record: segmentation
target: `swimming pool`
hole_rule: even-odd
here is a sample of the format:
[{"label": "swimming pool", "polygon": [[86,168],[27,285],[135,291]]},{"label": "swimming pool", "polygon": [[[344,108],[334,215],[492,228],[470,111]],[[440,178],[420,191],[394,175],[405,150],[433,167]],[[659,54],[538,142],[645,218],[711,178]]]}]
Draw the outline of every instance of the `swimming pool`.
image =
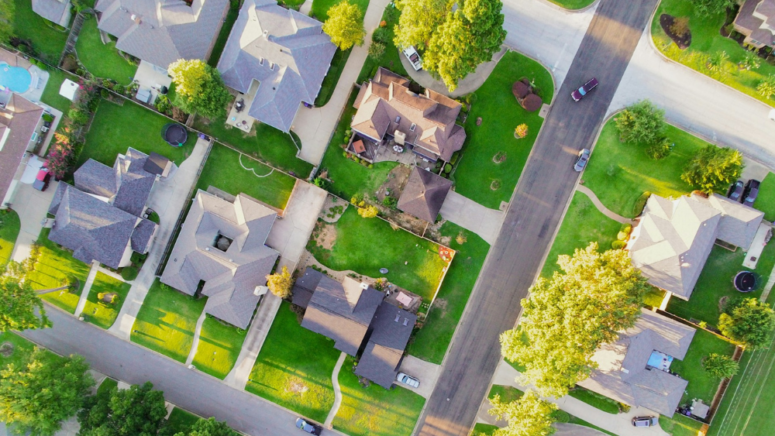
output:
[{"label": "swimming pool", "polygon": [[18,67],[13,67],[4,62],[0,62],[0,86],[7,88],[14,92],[22,93],[27,91],[29,89],[32,79],[30,72],[24,68]]}]

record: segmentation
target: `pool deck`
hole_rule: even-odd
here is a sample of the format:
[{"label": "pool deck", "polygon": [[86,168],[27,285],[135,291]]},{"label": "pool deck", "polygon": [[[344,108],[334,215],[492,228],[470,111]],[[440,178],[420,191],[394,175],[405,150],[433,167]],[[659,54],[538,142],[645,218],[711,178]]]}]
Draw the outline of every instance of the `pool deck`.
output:
[{"label": "pool deck", "polygon": [[0,48],[0,63],[6,63],[12,67],[19,67],[27,69],[32,76],[32,81],[30,89],[23,93],[17,93],[26,99],[39,105],[42,95],[49,78],[49,73],[32,64],[26,59],[4,49]]}]

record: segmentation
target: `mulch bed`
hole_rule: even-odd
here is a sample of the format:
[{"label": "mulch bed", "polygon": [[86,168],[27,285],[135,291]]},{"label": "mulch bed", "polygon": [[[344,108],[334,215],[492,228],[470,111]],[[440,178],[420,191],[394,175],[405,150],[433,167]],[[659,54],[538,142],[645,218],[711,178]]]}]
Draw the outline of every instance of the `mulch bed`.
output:
[{"label": "mulch bed", "polygon": [[670,30],[676,18],[668,14],[662,14],[659,19],[660,25],[665,33],[669,36],[674,43],[682,50],[689,47],[691,43],[691,31],[687,31],[685,35],[680,36],[675,34]]}]

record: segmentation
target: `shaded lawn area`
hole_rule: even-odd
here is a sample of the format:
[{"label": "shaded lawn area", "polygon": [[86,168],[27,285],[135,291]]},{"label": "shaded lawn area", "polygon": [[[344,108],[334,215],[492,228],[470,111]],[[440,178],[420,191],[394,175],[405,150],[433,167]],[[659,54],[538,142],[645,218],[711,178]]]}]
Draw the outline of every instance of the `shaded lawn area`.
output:
[{"label": "shaded lawn area", "polygon": [[736,298],[759,298],[775,264],[775,243],[770,243],[765,247],[754,271],[759,277],[759,284],[755,291],[745,294],[741,293],[734,288],[733,281],[734,276],[740,271],[751,271],[742,265],[746,254],[739,248],[735,253],[718,246],[714,246],[702,271],[692,294],[688,302],[675,297],[671,298],[666,310],[685,319],[693,318],[706,322],[711,325],[717,325],[721,312],[719,308],[721,299],[725,297],[729,300]]},{"label": "shaded lawn area", "polygon": [[115,380],[111,378],[105,378],[100,384],[97,389],[98,394],[99,393],[105,393],[110,391],[118,387],[118,382]]},{"label": "shaded lawn area", "polygon": [[[653,39],[657,48],[668,57],[693,69],[711,77],[723,83],[771,106],[775,106],[775,100],[761,96],[756,89],[761,80],[775,73],[775,67],[762,59],[760,68],[749,70],[740,70],[737,65],[743,58],[746,52],[734,40],[721,36],[720,30],[725,21],[725,14],[721,13],[708,18],[701,17],[694,13],[692,2],[684,0],[665,0],[660,3],[651,26]],[[662,29],[659,23],[659,18],[664,12],[675,17],[688,17],[692,41],[690,47],[682,51],[675,45]],[[722,51],[726,52],[729,57],[727,64],[728,74],[723,77],[708,72],[706,57]]]},{"label": "shaded lawn area", "polygon": [[521,390],[510,386],[498,385],[492,385],[491,389],[488,395],[488,399],[492,399],[495,395],[499,395],[502,403],[507,403],[519,400],[524,394]]},{"label": "shaded lawn area", "polygon": [[138,314],[130,337],[131,341],[158,352],[180,362],[185,362],[192,345],[196,324],[206,302],[205,297],[197,300],[160,283],[157,278],[149,291]]},{"label": "shaded lawn area", "polygon": [[671,419],[664,416],[659,415],[659,425],[664,431],[673,436],[697,436],[703,424],[699,422],[676,413]]},{"label": "shaded lawn area", "polygon": [[596,0],[548,0],[553,3],[558,5],[566,9],[572,10],[576,10],[584,8],[592,4]]},{"label": "shaded lawn area", "polygon": [[586,389],[577,385],[574,389],[569,392],[569,396],[588,404],[604,412],[615,415],[619,413],[619,408],[618,403],[614,400]]},{"label": "shaded lawn area", "polygon": [[[446,222],[440,229],[442,235],[451,237],[450,247],[457,251],[434,303],[429,312],[422,328],[416,332],[407,349],[408,353],[421,359],[437,364],[441,364],[472,291],[490,247],[488,243],[476,234],[450,222]],[[462,234],[461,245],[456,239]]]},{"label": "shaded lawn area", "polygon": [[550,278],[554,272],[561,271],[556,261],[560,255],[572,255],[576,249],[582,249],[586,247],[592,242],[598,242],[600,252],[611,248],[611,243],[616,240],[617,235],[622,226],[620,223],[607,217],[597,209],[586,194],[579,192],[575,192],[572,200],[546,259],[541,273],[543,277]]},{"label": "shaded lawn area", "polygon": [[[313,0],[310,12],[310,16],[322,22],[326,21],[328,17],[328,10],[342,1],[343,0]],[[351,4],[357,5],[361,11],[364,16],[365,14],[370,0],[349,0]],[[291,0],[290,3],[294,3],[298,2],[299,6],[305,2],[302,0]],[[285,4],[288,4],[287,0]]]},{"label": "shaded lawn area", "polygon": [[179,166],[188,157],[197,139],[197,135],[190,131],[187,142],[181,147],[173,147],[166,143],[161,135],[162,129],[170,120],[137,104],[127,101],[122,107],[105,100],[101,100],[77,163],[77,168],[90,158],[112,167],[118,154],[126,153],[130,146],[144,153],[156,152],[172,160]]},{"label": "shaded lawn area", "polygon": [[76,50],[78,58],[88,71],[96,77],[112,79],[120,84],[127,85],[132,82],[138,67],[132,64],[120,55],[115,47],[116,42],[111,39],[111,43],[103,44],[97,27],[98,21],[93,15],[87,14],[76,43]]},{"label": "shaded lawn area", "polygon": [[[454,173],[457,192],[489,208],[498,209],[502,201],[508,202],[517,183],[543,122],[537,112],[527,112],[518,103],[511,91],[514,81],[524,77],[535,81],[539,94],[545,103],[550,103],[553,95],[553,83],[551,75],[543,66],[521,54],[509,51],[504,56],[481,88],[475,92],[476,100],[472,105],[466,126],[467,137],[459,163]],[[528,136],[522,139],[515,139],[514,134],[515,127],[523,123],[528,125]],[[505,161],[497,164],[493,160],[498,153],[505,153]],[[482,117],[482,126],[476,126],[477,117]]]},{"label": "shaded lawn area", "polygon": [[[116,279],[98,271],[89,293],[82,313],[86,321],[105,329],[110,328],[114,322],[124,303],[131,286],[130,284]],[[98,293],[107,293],[112,292],[118,294],[116,303],[112,304],[102,303],[98,298]]]},{"label": "shaded lawn area", "polygon": [[279,309],[253,368],[245,390],[319,422],[324,422],[334,402],[334,393],[331,377],[340,353],[334,347],[334,341],[301,327],[296,315],[291,309],[290,303],[284,301]]},{"label": "shaded lawn area", "polygon": [[[326,267],[339,271],[349,270],[372,277],[386,277],[389,281],[418,295],[429,303],[434,296],[443,274],[443,268],[447,266],[438,253],[438,245],[420,238],[402,229],[394,230],[390,224],[378,218],[365,219],[359,216],[355,207],[349,207],[335,225],[329,225],[319,221],[306,248]],[[336,241],[330,250],[323,249],[315,242],[315,236],[324,225],[333,227],[336,232]],[[386,268],[390,271],[385,276],[379,272],[380,268]]]},{"label": "shaded lawn area", "polygon": [[[383,13],[382,20],[386,21],[386,26],[388,38],[384,53],[380,58],[376,59],[371,57],[367,57],[357,79],[357,83],[362,83],[372,77],[376,71],[377,67],[381,66],[401,76],[408,77],[408,74],[403,66],[400,58],[401,54],[397,47],[393,44],[394,34],[393,28],[398,22],[401,13],[394,5],[389,4]],[[325,0],[328,1],[337,1],[335,0]]]},{"label": "shaded lawn area", "polygon": [[77,83],[78,83],[78,77],[58,69],[48,69],[49,78],[41,98],[42,102],[55,108],[61,111],[66,115],[69,110],[72,102],[59,94],[60,88],[65,79],[69,79]]},{"label": "shaded lawn area", "polygon": [[27,278],[33,289],[38,290],[59,288],[70,274],[79,280],[79,287],[76,292],[71,293],[65,290],[42,295],[42,299],[70,313],[74,313],[89,272],[90,266],[72,257],[70,252],[58,246],[47,238],[51,229],[43,229],[37,241],[40,246],[40,254],[33,271],[28,273]]},{"label": "shaded lawn area", "polygon": [[241,0],[230,0],[230,6],[228,10],[209,58],[208,63],[211,67],[216,68],[218,62],[224,49],[233,26],[239,15],[240,6]]},{"label": "shaded lawn area", "polygon": [[681,196],[692,191],[692,187],[679,178],[685,167],[699,150],[709,143],[671,125],[667,125],[666,134],[676,145],[669,157],[659,160],[654,160],[647,156],[645,146],[619,142],[619,135],[613,119],[606,123],[592,153],[588,166],[583,175],[584,185],[591,189],[608,209],[622,216],[632,218],[642,211],[634,210],[639,197],[646,191],[668,198]]},{"label": "shaded lawn area", "polygon": [[[208,186],[214,186],[233,195],[243,193],[277,208],[284,209],[293,189],[296,179],[273,169],[220,144],[214,143],[206,163],[197,183],[197,188],[206,191]],[[265,177],[260,177],[271,173],[272,174]]]},{"label": "shaded lawn area", "polygon": [[226,377],[236,362],[248,330],[243,330],[219,321],[211,315],[207,315],[200,332],[200,338],[193,362],[194,366],[199,370],[222,380]]},{"label": "shaded lawn area", "polygon": [[342,404],[333,422],[334,429],[341,431],[352,436],[407,436],[411,435],[425,402],[423,397],[407,389],[398,387],[388,390],[373,384],[365,388],[360,385],[357,376],[353,373],[354,361],[352,357],[348,356],[343,365],[338,378],[342,393]]},{"label": "shaded lawn area", "polygon": [[771,172],[761,181],[759,193],[753,207],[765,213],[764,219],[771,222],[775,220],[775,174]]},{"label": "shaded lawn area", "polygon": [[170,414],[164,426],[163,434],[172,435],[179,433],[189,434],[190,430],[200,419],[200,418],[182,409],[175,407]]},{"label": "shaded lawn area", "polygon": [[304,0],[280,0],[277,4],[289,6],[288,7],[298,11],[300,7],[304,2]]},{"label": "shaded lawn area", "polygon": [[689,382],[680,404],[688,404],[694,399],[702,399],[706,405],[711,403],[721,381],[719,378],[712,376],[706,372],[702,364],[702,360],[711,353],[715,353],[732,357],[735,348],[733,344],[707,331],[698,329],[684,359],[680,360],[676,359],[672,362],[670,369]]},{"label": "shaded lawn area", "polygon": [[570,415],[569,424],[573,424],[591,428],[596,430],[602,433],[613,436],[617,436],[616,434],[609,431],[605,430],[586,421],[573,415]]},{"label": "shaded lawn area", "polygon": [[42,58],[53,64],[57,63],[64,48],[69,32],[66,30],[56,30],[50,27],[46,20],[37,14],[32,9],[31,2],[27,0],[12,0],[15,5],[15,13],[12,19],[12,23],[13,29],[12,33],[21,39],[31,41],[34,48]]},{"label": "shaded lawn area", "polygon": [[0,344],[10,343],[13,347],[13,352],[7,357],[1,354],[0,355],[0,369],[6,368],[5,367],[10,364],[14,364],[18,368],[22,360],[33,351],[35,344],[20,336],[12,332],[7,332],[3,333],[0,333]]},{"label": "shaded lawn area", "polygon": [[472,432],[472,436],[491,436],[500,428],[494,425],[480,423],[476,423]]},{"label": "shaded lawn area", "polygon": [[20,220],[18,214],[14,211],[10,209],[0,211],[0,267],[4,266],[11,258],[14,246],[20,230]]}]

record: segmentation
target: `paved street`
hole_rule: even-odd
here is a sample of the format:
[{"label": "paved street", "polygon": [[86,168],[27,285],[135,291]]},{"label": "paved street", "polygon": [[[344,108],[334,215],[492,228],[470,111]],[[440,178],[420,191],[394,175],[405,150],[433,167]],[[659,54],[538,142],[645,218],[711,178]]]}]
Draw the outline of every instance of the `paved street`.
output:
[{"label": "paved street", "polygon": [[[467,435],[474,421],[479,406],[486,393],[491,378],[500,359],[499,334],[515,325],[520,309],[520,300],[525,297],[557,229],[578,177],[571,169],[578,150],[591,146],[631,56],[658,0],[635,0],[624,3],[618,0],[603,0],[600,4],[555,100],[515,191],[498,240],[491,249],[445,360],[437,387],[426,406],[418,427],[420,435]],[[596,76],[602,84],[582,102],[574,103],[569,97],[570,91],[592,76]]]}]

